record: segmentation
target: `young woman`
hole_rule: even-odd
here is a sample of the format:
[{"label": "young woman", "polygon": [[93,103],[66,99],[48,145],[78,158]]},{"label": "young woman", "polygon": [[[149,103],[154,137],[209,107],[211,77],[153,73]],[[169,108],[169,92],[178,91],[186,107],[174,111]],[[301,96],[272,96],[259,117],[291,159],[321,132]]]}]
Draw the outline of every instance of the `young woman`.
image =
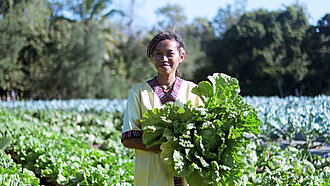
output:
[{"label": "young woman", "polygon": [[153,108],[161,108],[168,102],[173,102],[181,107],[188,101],[190,101],[197,106],[200,104],[200,99],[194,94],[191,91],[195,84],[191,82],[179,78],[178,66],[184,60],[185,54],[185,48],[184,43],[180,37],[173,32],[167,31],[162,31],[153,38],[148,47],[147,52],[148,57],[151,58],[157,71],[157,75],[151,79],[134,85],[130,90],[124,117],[122,140],[123,145],[128,148],[135,148],[135,168],[134,172],[135,182],[135,186],[163,186],[186,185],[186,181],[183,179],[174,177],[168,170],[167,166],[164,161],[160,158],[160,146],[154,146],[148,149],[145,146],[142,142],[142,135],[140,119],[141,119],[144,112]]}]

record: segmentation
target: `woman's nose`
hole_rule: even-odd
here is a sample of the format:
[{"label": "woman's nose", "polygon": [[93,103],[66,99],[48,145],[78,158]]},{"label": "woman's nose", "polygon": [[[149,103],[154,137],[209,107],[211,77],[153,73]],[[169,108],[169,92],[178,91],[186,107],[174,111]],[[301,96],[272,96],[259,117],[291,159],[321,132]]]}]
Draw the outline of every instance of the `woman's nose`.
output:
[{"label": "woman's nose", "polygon": [[166,55],[162,55],[162,60],[164,61],[168,61],[168,57]]}]

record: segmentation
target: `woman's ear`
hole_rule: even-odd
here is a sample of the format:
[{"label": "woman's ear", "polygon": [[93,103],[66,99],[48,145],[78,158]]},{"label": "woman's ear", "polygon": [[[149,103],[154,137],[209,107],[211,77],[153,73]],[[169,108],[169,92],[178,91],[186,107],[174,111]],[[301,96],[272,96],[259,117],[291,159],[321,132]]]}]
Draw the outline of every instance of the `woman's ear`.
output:
[{"label": "woman's ear", "polygon": [[183,50],[181,47],[180,52],[180,63],[184,60],[185,54],[184,48]]}]

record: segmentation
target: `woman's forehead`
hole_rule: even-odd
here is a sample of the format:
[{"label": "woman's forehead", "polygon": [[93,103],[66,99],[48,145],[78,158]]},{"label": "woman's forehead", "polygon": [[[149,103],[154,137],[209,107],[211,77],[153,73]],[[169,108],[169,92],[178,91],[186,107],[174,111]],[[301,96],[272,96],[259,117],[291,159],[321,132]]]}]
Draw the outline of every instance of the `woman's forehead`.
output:
[{"label": "woman's forehead", "polygon": [[159,41],[156,45],[154,49],[155,51],[157,50],[161,51],[163,50],[167,51],[172,50],[178,50],[178,45],[177,41],[173,40],[166,39],[166,40]]}]

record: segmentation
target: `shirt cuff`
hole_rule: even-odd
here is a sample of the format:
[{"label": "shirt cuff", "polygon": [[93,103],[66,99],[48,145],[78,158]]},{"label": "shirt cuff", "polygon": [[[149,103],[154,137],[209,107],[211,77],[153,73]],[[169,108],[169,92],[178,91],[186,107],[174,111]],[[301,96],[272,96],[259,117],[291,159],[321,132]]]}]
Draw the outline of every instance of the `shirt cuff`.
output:
[{"label": "shirt cuff", "polygon": [[123,131],[121,141],[122,143],[124,139],[135,137],[142,137],[142,131],[138,130],[132,130],[124,132]]}]

